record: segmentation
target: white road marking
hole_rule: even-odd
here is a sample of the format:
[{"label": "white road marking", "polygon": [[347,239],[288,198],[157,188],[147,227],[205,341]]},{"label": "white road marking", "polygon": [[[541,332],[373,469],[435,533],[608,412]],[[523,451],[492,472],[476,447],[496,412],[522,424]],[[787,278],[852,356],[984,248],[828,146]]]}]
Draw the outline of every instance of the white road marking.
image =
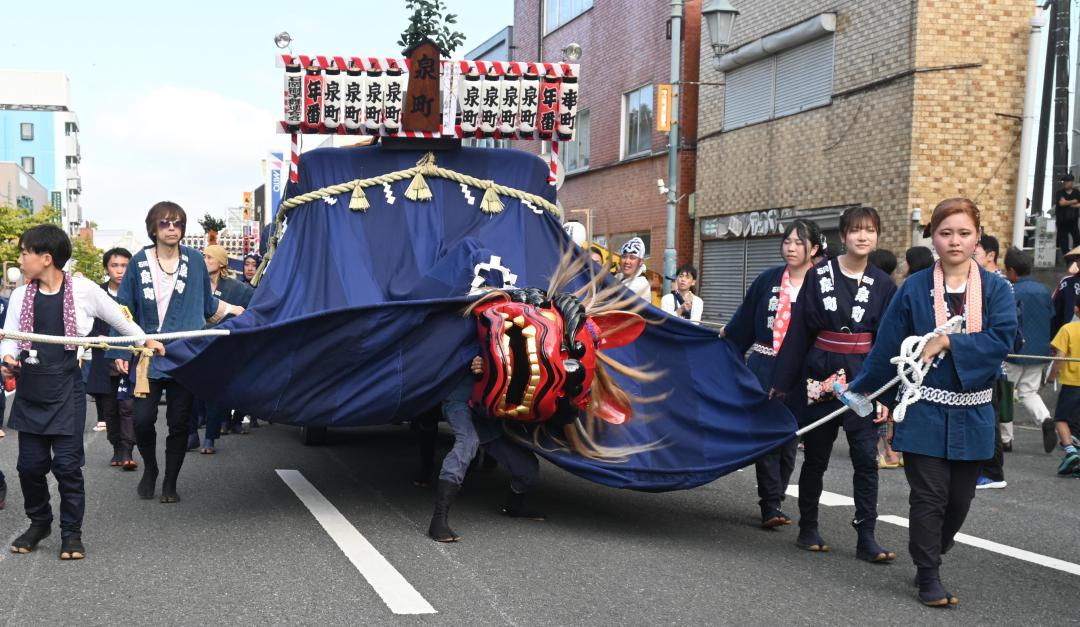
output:
[{"label": "white road marking", "polygon": [[[830,506],[854,506],[854,502],[853,498],[825,491],[823,491],[819,501],[821,505]],[[798,498],[799,490],[797,485],[789,485],[786,494],[793,497]]]},{"label": "white road marking", "polygon": [[419,593],[321,493],[298,470],[276,469],[277,474],[292,490],[390,609],[394,614],[433,614],[437,612]]},{"label": "white road marking", "polygon": [[[1069,563],[1062,560],[961,533],[955,536],[955,542],[972,546],[1024,561],[1075,575],[1080,575],[1080,564]],[[879,516],[878,520],[907,528],[910,520],[902,517],[888,515],[886,516]]]},{"label": "white road marking", "polygon": [[[980,538],[959,532],[955,537],[956,542],[987,550],[1002,555],[1075,575],[1080,575],[1080,565]],[[855,506],[852,498],[823,490],[820,502],[824,506]],[[908,528],[910,523],[907,518],[891,515],[878,515],[878,521]],[[798,498],[798,485],[790,485],[785,494]]]}]

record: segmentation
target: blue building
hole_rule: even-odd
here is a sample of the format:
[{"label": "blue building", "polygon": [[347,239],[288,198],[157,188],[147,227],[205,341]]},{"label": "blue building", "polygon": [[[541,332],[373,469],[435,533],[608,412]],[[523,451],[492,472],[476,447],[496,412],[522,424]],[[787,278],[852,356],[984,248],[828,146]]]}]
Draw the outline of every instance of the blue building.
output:
[{"label": "blue building", "polygon": [[0,70],[0,162],[15,162],[50,192],[50,204],[62,211],[64,224],[74,234],[83,220],[80,202],[81,180],[78,167],[81,160],[78,119],[71,107],[70,88],[68,78],[60,72],[40,72]]}]

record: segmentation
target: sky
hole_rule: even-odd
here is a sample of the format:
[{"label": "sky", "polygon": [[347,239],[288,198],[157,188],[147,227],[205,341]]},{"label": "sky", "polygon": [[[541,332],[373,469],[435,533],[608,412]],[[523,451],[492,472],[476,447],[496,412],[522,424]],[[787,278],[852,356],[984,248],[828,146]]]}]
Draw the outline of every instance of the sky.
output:
[{"label": "sky", "polygon": [[[48,2],[5,2],[2,10],[5,32],[0,41],[0,67],[8,69],[62,71],[69,77],[74,108],[80,123],[83,220],[95,221],[101,229],[126,229],[141,234],[146,211],[158,200],[174,200],[186,209],[191,223],[208,212],[224,217],[224,207],[241,205],[243,191],[251,191],[262,182],[262,160],[270,151],[288,151],[288,138],[274,131],[281,109],[283,71],[275,67],[274,34],[284,30],[292,34],[294,54],[401,56],[396,41],[409,22],[404,0],[327,0],[317,3],[265,1],[259,3],[197,0],[169,3],[118,1],[55,0]],[[450,12],[459,15],[456,27],[467,39],[453,54],[456,59],[513,22],[513,0],[446,0]]]}]

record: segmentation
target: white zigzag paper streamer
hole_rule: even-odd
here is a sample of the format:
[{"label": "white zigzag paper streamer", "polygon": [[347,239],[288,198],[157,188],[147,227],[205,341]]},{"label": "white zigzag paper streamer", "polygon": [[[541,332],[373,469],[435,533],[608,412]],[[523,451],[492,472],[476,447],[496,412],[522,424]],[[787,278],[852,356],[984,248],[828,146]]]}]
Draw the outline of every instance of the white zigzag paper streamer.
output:
[{"label": "white zigzag paper streamer", "polygon": [[460,187],[467,202],[471,206],[475,204],[475,199],[470,190],[467,184],[461,183]]},{"label": "white zigzag paper streamer", "polygon": [[384,194],[386,198],[387,203],[391,205],[394,204],[396,199],[393,193],[390,182],[385,182],[387,183],[383,183]]}]

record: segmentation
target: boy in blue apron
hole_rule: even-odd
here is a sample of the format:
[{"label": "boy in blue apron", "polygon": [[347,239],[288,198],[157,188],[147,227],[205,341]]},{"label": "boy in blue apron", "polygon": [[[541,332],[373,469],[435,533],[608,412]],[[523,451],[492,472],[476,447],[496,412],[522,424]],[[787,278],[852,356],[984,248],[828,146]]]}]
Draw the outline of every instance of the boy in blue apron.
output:
[{"label": "boy in blue apron", "polygon": [[[12,407],[10,426],[19,432],[17,468],[30,528],[11,543],[12,553],[27,554],[50,534],[53,519],[46,476],[50,469],[57,481],[60,495],[61,559],[82,559],[86,552],[80,538],[86,499],[81,468],[84,464],[83,434],[86,414],[84,386],[73,345],[18,342],[5,338],[0,345],[4,374],[19,376],[18,392]],[[15,331],[69,337],[89,334],[95,318],[100,318],[124,335],[140,335],[143,331],[126,316],[124,310],[91,280],[66,274],[61,270],[71,257],[72,247],[68,236],[55,225],[37,225],[21,235],[19,264],[27,283],[11,294],[10,306],[15,311],[5,319],[5,334]],[[149,340],[146,345],[164,355],[164,346]]]}]

